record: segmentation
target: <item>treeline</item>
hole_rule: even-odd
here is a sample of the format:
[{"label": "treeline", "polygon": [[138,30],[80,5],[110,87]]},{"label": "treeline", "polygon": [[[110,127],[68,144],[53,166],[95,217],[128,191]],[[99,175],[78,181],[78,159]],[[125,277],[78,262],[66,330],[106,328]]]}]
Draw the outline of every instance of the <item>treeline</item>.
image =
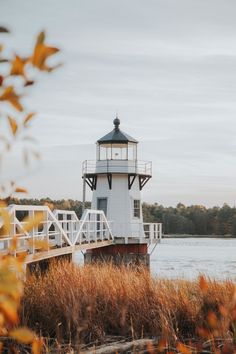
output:
[{"label": "treeline", "polygon": [[[165,207],[156,203],[154,204],[143,203],[143,212],[144,222],[161,222],[163,225],[163,232],[166,234],[179,234],[202,235],[227,235],[236,236],[236,208],[225,204],[221,207],[215,207],[209,208],[199,205],[186,206],[180,203],[175,207]],[[9,199],[9,204],[38,205],[53,204],[53,207],[57,209],[74,210],[80,219],[83,207],[81,201],[69,199],[55,200],[51,200],[50,198],[34,199],[14,199]],[[86,201],[85,208],[90,208],[90,203]]]},{"label": "treeline", "polygon": [[147,222],[159,222],[163,223],[163,230],[165,234],[179,234],[202,235],[227,235],[236,236],[236,208],[225,204],[221,207],[216,207],[209,208],[199,205],[186,206],[180,203],[175,207],[165,207],[156,203],[151,205],[144,202],[143,209],[144,220]]}]

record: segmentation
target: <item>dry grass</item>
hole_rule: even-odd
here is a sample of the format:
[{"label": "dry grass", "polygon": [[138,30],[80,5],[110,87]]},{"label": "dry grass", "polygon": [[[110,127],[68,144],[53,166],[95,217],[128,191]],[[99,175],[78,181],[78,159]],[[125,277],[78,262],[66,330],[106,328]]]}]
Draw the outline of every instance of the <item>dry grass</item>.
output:
[{"label": "dry grass", "polygon": [[186,343],[188,339],[201,339],[206,340],[214,337],[227,339],[235,337],[236,312],[235,301],[235,285],[231,282],[220,282],[202,279],[193,282],[181,280],[159,280],[151,278],[149,273],[141,269],[135,271],[124,267],[118,268],[111,265],[100,266],[92,265],[81,267],[71,263],[64,262],[52,265],[47,273],[39,277],[33,276],[26,281],[23,303],[24,322],[49,337],[57,337],[59,342],[86,343],[97,340],[101,343],[107,335],[119,335],[134,339],[152,337],[168,338],[169,342],[181,341]]}]

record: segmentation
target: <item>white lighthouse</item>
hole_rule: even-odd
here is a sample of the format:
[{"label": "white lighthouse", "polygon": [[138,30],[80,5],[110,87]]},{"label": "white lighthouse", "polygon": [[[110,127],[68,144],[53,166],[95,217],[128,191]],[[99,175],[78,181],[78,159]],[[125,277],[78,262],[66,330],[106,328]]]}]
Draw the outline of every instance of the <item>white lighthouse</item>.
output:
[{"label": "white lighthouse", "polygon": [[147,246],[150,241],[150,235],[145,232],[143,221],[141,202],[141,191],[152,175],[152,166],[151,162],[139,161],[137,149],[139,142],[127,134],[120,129],[120,121],[117,117],[114,121],[114,129],[97,141],[97,154],[95,162],[89,161],[84,161],[83,172],[84,181],[88,184],[93,192],[92,199],[92,209],[103,210],[107,218],[111,225],[112,231],[115,238],[115,245],[107,247],[103,249],[92,250],[86,253],[87,260],[94,259],[102,255],[102,257],[115,258],[116,264],[118,259],[126,262],[133,262],[134,257],[137,264],[137,258],[148,265],[149,259],[147,250]]}]

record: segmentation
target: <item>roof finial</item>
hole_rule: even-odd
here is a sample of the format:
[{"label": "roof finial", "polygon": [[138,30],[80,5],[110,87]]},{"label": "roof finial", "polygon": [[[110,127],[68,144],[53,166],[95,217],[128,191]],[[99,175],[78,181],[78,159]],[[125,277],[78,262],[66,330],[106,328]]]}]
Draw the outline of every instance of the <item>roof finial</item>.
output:
[{"label": "roof finial", "polygon": [[115,130],[118,131],[119,130],[120,120],[118,117],[117,113],[116,116],[116,117],[113,122],[115,126]]}]

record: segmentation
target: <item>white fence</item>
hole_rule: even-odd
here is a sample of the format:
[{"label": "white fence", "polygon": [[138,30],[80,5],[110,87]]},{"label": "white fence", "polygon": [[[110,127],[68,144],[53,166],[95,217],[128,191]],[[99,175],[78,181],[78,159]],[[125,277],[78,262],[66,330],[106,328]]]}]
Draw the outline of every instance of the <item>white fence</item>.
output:
[{"label": "white fence", "polygon": [[86,209],[82,216],[77,235],[76,234],[75,245],[84,243],[85,242],[89,244],[94,242],[103,241],[114,240],[114,238],[108,222],[103,211],[99,210],[94,210]]},{"label": "white fence", "polygon": [[[1,231],[0,242],[0,254],[4,254],[12,252],[16,255],[22,252],[26,252],[30,259],[36,255],[47,251],[45,258],[61,254],[71,253],[77,249],[95,248],[110,244],[114,242],[114,234],[119,235],[113,230],[115,226],[108,222],[103,211],[99,210],[85,210],[80,221],[74,211],[60,210],[56,210],[52,211],[46,206],[11,205],[6,209],[10,218],[10,230],[5,236],[2,231],[3,221],[0,214],[0,227]],[[144,241],[150,244],[160,242],[162,235],[162,225],[157,223],[142,223],[137,225],[140,229],[140,241]],[[40,213],[40,221],[27,231],[27,223],[31,220],[37,219]],[[17,246],[11,252],[11,245],[14,236],[16,236],[17,242]],[[137,237],[137,230],[135,229],[135,234]],[[130,236],[134,236],[131,231]]]},{"label": "white fence", "polygon": [[[39,241],[45,241],[45,244],[48,245],[48,251],[61,248],[70,248],[71,251],[75,250],[76,246],[97,243],[101,241],[113,241],[113,236],[109,225],[103,211],[91,210],[86,210],[83,215],[80,221],[74,211],[56,210],[52,211],[46,206],[11,205],[7,209],[10,219],[10,231],[8,235],[1,235],[0,242],[0,253],[7,253],[11,247],[13,236],[17,236],[17,246],[14,252],[15,254],[22,252],[33,255],[41,251]],[[33,227],[30,231],[26,231],[27,219],[32,220],[36,219],[40,212],[42,217],[38,225]],[[0,228],[3,223],[0,217]]]},{"label": "white fence", "polygon": [[84,175],[88,174],[111,173],[121,173],[119,172],[128,173],[146,175],[151,176],[152,174],[152,163],[151,161],[129,160],[97,160],[99,161],[91,160],[86,160],[83,162],[82,169],[82,174]]},{"label": "white fence", "polygon": [[162,237],[162,224],[160,223],[144,223],[143,226],[144,226],[144,230],[145,236],[146,238],[150,239],[150,243],[160,242]]},{"label": "white fence", "polygon": [[149,243],[156,243],[161,241],[162,235],[162,224],[160,223],[145,223],[139,222],[121,223],[117,222],[115,223],[113,222],[109,222],[112,232],[115,237],[115,239],[119,238],[123,238],[126,239],[127,244],[129,239],[132,244],[132,239],[139,239],[140,242]]}]

